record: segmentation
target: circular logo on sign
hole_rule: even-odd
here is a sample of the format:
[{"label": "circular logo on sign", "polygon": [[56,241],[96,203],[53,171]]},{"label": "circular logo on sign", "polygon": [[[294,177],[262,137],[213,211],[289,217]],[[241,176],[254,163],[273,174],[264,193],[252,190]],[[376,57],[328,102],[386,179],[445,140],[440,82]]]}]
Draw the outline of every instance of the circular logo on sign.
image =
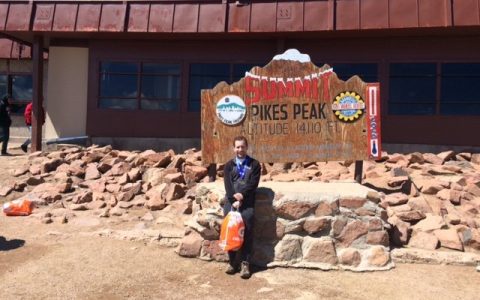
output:
[{"label": "circular logo on sign", "polygon": [[346,91],[348,92],[343,92],[336,96],[335,100],[332,105],[332,109],[334,112],[336,117],[340,120],[346,122],[351,122],[355,121],[361,117],[365,108],[365,104],[359,95],[354,92],[350,92]]},{"label": "circular logo on sign", "polygon": [[217,116],[221,121],[223,123],[229,125],[235,125],[240,123],[244,118],[246,114],[246,107],[244,101],[239,97],[235,95],[227,95],[218,101],[216,107],[216,112]]}]

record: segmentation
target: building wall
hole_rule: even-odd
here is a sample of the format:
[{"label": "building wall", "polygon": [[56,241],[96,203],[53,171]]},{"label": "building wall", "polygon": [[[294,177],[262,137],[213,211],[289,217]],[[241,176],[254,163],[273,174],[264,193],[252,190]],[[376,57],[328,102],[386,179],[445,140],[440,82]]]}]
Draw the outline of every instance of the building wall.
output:
[{"label": "building wall", "polygon": [[64,138],[69,137],[84,136],[86,132],[87,106],[88,66],[88,48],[64,47],[55,47],[51,46],[49,50],[48,88],[45,100],[45,106],[47,115],[45,126],[45,139]]},{"label": "building wall", "polygon": [[[268,62],[278,52],[276,40],[269,40],[258,40],[226,41],[222,40],[208,41],[172,41],[168,40],[150,41],[90,41],[90,58],[89,97],[87,130],[88,136],[95,137],[176,138],[199,138],[201,133],[200,126],[200,112],[187,112],[188,84],[189,63],[262,62]],[[99,67],[102,61],[130,61],[135,62],[140,60],[167,63],[180,63],[182,67],[182,81],[181,102],[179,111],[174,112],[162,111],[101,109],[98,105],[99,79]]]},{"label": "building wall", "polygon": [[[463,146],[480,146],[480,140],[472,138],[469,132],[478,132],[480,128],[480,118],[476,115],[388,115],[389,79],[388,67],[390,63],[460,62],[480,62],[480,52],[471,50],[480,47],[480,39],[479,35],[467,36],[446,35],[442,36],[429,35],[425,36],[391,37],[379,36],[340,38],[297,38],[289,37],[274,39],[203,40],[111,41],[90,41],[90,65],[87,132],[90,137],[143,138],[200,138],[200,113],[187,111],[186,106],[188,91],[188,69],[190,63],[257,62],[268,62],[275,55],[289,48],[295,48],[310,55],[313,62],[374,63],[378,65],[378,79],[382,85],[382,120],[383,142],[393,144],[413,144]],[[178,112],[102,109],[98,107],[99,76],[98,67],[102,61],[140,61],[180,62],[183,66],[181,108]]]}]

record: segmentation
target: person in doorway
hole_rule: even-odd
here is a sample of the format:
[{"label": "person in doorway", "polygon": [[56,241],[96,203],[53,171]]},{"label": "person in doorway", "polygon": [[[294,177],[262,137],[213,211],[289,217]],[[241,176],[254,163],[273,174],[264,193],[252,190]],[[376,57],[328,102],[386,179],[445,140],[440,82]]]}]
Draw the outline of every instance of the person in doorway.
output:
[{"label": "person in doorway", "polygon": [[245,225],[244,238],[244,243],[239,251],[228,251],[229,260],[229,264],[226,271],[227,274],[234,274],[239,271],[242,278],[247,279],[251,277],[250,267],[249,267],[253,241],[253,226],[254,214],[255,192],[260,180],[261,171],[260,162],[247,155],[248,145],[247,139],[242,136],[234,137],[233,144],[233,150],[235,157],[226,163],[224,169],[224,182],[226,194],[223,209],[225,217],[232,209],[237,209],[241,214]]},{"label": "person in doorway", "polygon": [[1,156],[10,155],[7,151],[8,144],[10,131],[10,127],[12,122],[10,116],[10,105],[9,101],[10,97],[9,95],[4,95],[0,101],[0,142],[2,142],[1,152]]},{"label": "person in doorway", "polygon": [[[32,119],[33,108],[33,104],[31,101],[26,107],[24,113],[24,117],[25,123],[29,131],[29,138],[21,145],[21,149],[26,153],[28,149],[28,146],[31,142]],[[44,111],[42,106],[41,112],[42,124],[44,124],[45,120],[45,116]]]}]

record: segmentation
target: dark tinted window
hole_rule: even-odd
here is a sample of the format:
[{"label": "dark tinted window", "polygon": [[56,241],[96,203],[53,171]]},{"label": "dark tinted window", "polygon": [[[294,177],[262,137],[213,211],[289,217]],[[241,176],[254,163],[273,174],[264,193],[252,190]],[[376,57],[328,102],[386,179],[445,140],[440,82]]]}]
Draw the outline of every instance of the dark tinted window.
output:
[{"label": "dark tinted window", "polygon": [[102,62],[101,65],[101,72],[104,73],[138,73],[138,69],[139,65],[136,63],[116,62]]},{"label": "dark tinted window", "polygon": [[480,97],[478,91],[478,86],[480,86],[480,63],[444,63],[441,68],[442,72],[441,83],[440,112],[441,114],[450,115],[476,115],[480,114]]},{"label": "dark tinted window", "polygon": [[220,77],[229,76],[230,74],[230,65],[228,64],[203,64],[197,63],[199,64],[191,64],[190,67],[190,75],[193,76],[201,76]]},{"label": "dark tinted window", "polygon": [[178,64],[143,63],[142,68],[141,99],[141,109],[148,110],[156,110],[175,111],[179,110],[181,79],[180,75],[181,71],[181,66]]},{"label": "dark tinted window", "polygon": [[417,76],[415,77],[422,76],[434,76],[436,72],[436,63],[391,63],[390,66],[390,77],[406,77]]},{"label": "dark tinted window", "polygon": [[8,76],[6,75],[0,75],[0,95],[4,95],[8,93]]},{"label": "dark tinted window", "polygon": [[180,93],[180,81],[181,68],[180,64],[145,63],[115,62],[104,62],[101,64],[99,105],[100,108],[121,109],[128,109],[163,110],[174,111],[179,109]]},{"label": "dark tinted window", "polygon": [[250,71],[253,67],[258,66],[263,66],[259,64],[234,64],[233,66],[232,83],[238,81],[242,78],[245,77],[245,73],[248,71]]},{"label": "dark tinted window", "polygon": [[33,86],[32,80],[32,76],[30,75],[14,75],[16,76],[12,76],[12,96],[15,101],[25,101],[27,102],[32,100],[32,84]]},{"label": "dark tinted window", "polygon": [[138,76],[136,75],[106,74],[102,74],[100,81],[100,97],[121,97],[128,98],[137,97],[138,92],[137,87],[137,80]]},{"label": "dark tinted window", "polygon": [[142,75],[142,98],[159,99],[180,99],[180,76],[162,76]]},{"label": "dark tinted window", "polygon": [[3,74],[5,75],[0,75],[0,97],[6,94],[13,96],[10,100],[10,113],[15,114],[23,114],[25,108],[28,103],[32,100],[33,92],[33,86],[32,75],[23,74],[25,75],[18,74],[12,75]]},{"label": "dark tinted window", "polygon": [[390,102],[395,103],[397,102],[402,103],[427,102],[435,102],[436,86],[435,78],[408,78],[390,78]]},{"label": "dark tinted window", "polygon": [[333,70],[337,75],[341,79],[345,81],[352,77],[352,76],[357,75],[365,82],[378,82],[378,68],[377,64],[363,63],[339,63],[333,65]]},{"label": "dark tinted window", "polygon": [[200,111],[201,91],[203,89],[210,89],[220,82],[223,81],[230,82],[230,64],[191,64],[190,67],[189,88],[188,105],[188,111]]},{"label": "dark tinted window", "polygon": [[435,113],[436,89],[436,63],[420,63],[416,64],[402,63],[390,64],[389,89],[388,108],[389,114],[406,115],[427,115]]},{"label": "dark tinted window", "polygon": [[389,112],[390,114],[401,115],[431,115],[435,114],[435,104],[433,103],[424,103],[426,104],[416,103],[403,104],[395,103],[389,103]]},{"label": "dark tinted window", "polygon": [[201,105],[201,90],[214,88],[219,82],[224,81],[230,84],[238,81],[245,76],[246,72],[251,70],[254,66],[262,66],[265,64],[259,63],[242,63],[236,64],[219,63],[215,64],[191,64],[190,67],[189,88],[188,101],[188,111],[200,111]]},{"label": "dark tinted window", "polygon": [[143,66],[143,74],[163,74],[180,75],[181,70],[179,64],[166,64],[148,63],[144,63]]}]

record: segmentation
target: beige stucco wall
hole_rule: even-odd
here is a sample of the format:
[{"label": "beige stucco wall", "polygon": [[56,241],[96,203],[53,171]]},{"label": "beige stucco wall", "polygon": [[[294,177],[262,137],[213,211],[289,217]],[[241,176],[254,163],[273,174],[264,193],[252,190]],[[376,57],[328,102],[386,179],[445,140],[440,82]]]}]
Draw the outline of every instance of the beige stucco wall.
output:
[{"label": "beige stucco wall", "polygon": [[48,83],[47,94],[45,100],[45,106],[47,115],[45,125],[45,133],[44,137],[46,140],[57,138],[84,136],[86,132],[87,97],[88,61],[88,48],[56,47],[49,47]]}]

